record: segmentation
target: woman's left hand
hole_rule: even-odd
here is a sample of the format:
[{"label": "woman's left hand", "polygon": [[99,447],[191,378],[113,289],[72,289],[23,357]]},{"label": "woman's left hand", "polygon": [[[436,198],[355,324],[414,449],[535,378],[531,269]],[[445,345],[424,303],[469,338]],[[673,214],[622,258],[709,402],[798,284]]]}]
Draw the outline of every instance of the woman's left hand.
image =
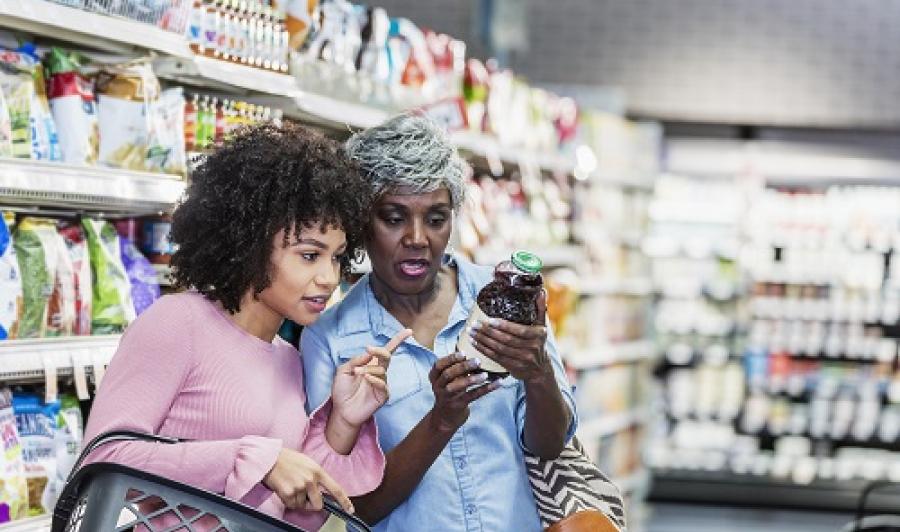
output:
[{"label": "woman's left hand", "polygon": [[546,315],[546,296],[543,291],[538,298],[537,307],[538,312],[537,321],[538,325],[528,326],[497,318],[491,318],[473,326],[470,334],[477,350],[505,367],[514,378],[527,382],[546,378],[553,375],[552,367],[545,348],[547,338]]},{"label": "woman's left hand", "polygon": [[365,354],[356,357],[338,367],[332,387],[333,414],[340,416],[341,420],[354,427],[358,427],[371,418],[375,411],[385,403],[389,395],[387,384],[387,371],[392,353],[402,342],[412,334],[411,330],[405,329],[396,335],[383,347],[367,347]]}]

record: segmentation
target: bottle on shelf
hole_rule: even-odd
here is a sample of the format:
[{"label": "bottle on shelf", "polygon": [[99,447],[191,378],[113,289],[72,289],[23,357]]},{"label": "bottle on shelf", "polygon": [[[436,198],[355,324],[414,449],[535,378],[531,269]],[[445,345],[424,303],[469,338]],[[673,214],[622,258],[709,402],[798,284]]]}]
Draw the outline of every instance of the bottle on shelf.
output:
[{"label": "bottle on shelf", "polygon": [[203,18],[203,32],[204,36],[203,47],[203,56],[218,58],[218,34],[220,27],[220,14],[216,4],[210,2],[205,5],[205,14]]},{"label": "bottle on shelf", "polygon": [[188,18],[186,26],[186,37],[189,43],[190,50],[195,54],[200,55],[204,55],[205,44],[205,33],[204,35],[205,25],[206,7],[201,0],[194,0],[188,14]]},{"label": "bottle on shelf", "polygon": [[185,124],[184,128],[185,138],[185,150],[189,153],[197,150],[197,132],[198,116],[199,97],[196,93],[185,102]]}]

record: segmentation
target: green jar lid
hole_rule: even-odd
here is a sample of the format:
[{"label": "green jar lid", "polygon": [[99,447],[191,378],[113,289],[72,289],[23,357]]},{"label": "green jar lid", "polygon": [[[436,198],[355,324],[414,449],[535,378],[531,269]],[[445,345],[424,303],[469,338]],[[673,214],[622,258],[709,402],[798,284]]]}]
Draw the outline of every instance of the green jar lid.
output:
[{"label": "green jar lid", "polygon": [[513,253],[511,259],[513,264],[522,271],[533,274],[539,274],[543,266],[542,260],[536,255],[530,252],[522,250],[520,250]]}]

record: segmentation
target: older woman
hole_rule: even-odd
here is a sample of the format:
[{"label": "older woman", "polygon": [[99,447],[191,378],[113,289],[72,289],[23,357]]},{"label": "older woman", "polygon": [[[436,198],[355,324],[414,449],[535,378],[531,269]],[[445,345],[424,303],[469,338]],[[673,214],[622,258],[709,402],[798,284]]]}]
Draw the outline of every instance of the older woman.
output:
[{"label": "older woman", "polygon": [[[327,401],[335,372],[342,364],[407,327],[414,332],[393,354],[388,371],[389,400],[376,414],[376,424],[387,461],[384,480],[377,490],[354,500],[361,516],[382,531],[440,530],[529,531],[541,528],[523,460],[523,449],[546,458],[555,458],[574,432],[576,421],[574,402],[553,339],[547,326],[524,326],[502,320],[491,320],[472,332],[463,330],[479,289],[492,279],[492,270],[446,254],[454,215],[464,200],[463,164],[442,129],[424,118],[404,115],[351,137],[346,146],[377,194],[365,243],[373,271],[354,286],[345,299],[304,332],[301,341],[309,410]],[[483,355],[502,362],[512,376],[487,384],[478,359],[466,360],[454,350],[460,334],[471,334]]]}]

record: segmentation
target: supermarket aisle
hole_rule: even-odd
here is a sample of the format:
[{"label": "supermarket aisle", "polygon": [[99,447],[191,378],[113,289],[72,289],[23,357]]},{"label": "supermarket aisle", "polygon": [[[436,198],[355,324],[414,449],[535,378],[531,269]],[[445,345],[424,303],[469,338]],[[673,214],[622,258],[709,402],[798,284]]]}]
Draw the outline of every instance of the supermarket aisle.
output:
[{"label": "supermarket aisle", "polygon": [[852,519],[852,515],[843,513],[831,513],[791,510],[777,510],[664,503],[648,504],[645,532],[754,532],[758,531],[773,532],[840,532]]}]

